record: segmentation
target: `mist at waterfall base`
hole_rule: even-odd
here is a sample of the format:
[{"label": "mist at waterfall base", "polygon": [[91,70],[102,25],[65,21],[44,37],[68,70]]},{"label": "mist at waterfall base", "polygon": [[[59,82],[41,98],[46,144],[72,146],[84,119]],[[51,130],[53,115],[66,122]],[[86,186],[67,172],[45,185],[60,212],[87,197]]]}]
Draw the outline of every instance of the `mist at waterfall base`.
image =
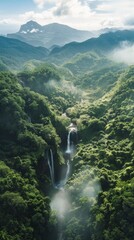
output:
[{"label": "mist at waterfall base", "polygon": [[71,209],[71,205],[68,193],[69,192],[65,191],[62,187],[55,195],[52,199],[51,204],[50,203],[51,208],[55,213],[57,217],[61,219],[65,217],[66,213],[69,213],[67,212]]},{"label": "mist at waterfall base", "polygon": [[64,222],[64,218],[71,208],[71,206],[69,196],[67,191],[65,191],[64,187],[66,183],[68,180],[70,172],[70,159],[72,159],[74,152],[75,147],[72,147],[74,144],[71,138],[71,132],[75,132],[76,135],[77,131],[77,127],[72,124],[71,123],[69,130],[67,138],[67,144],[65,153],[66,171],[62,171],[64,172],[64,178],[61,178],[57,184],[55,176],[54,160],[53,153],[52,149],[49,149],[47,153],[47,159],[50,172],[51,181],[54,188],[55,189],[57,190],[57,193],[52,197],[50,206],[52,211],[54,212],[56,217],[57,217],[57,224],[58,222],[57,231],[58,235],[57,239],[59,240],[63,240],[64,239],[63,234]]},{"label": "mist at waterfall base", "polygon": [[[82,171],[75,173],[69,180],[70,174],[70,163],[73,157],[74,153],[74,149],[75,149],[72,136],[77,134],[77,129],[75,129],[72,124],[68,131],[67,141],[66,152],[65,150],[66,158],[66,169],[64,179],[61,179],[57,185],[54,179],[54,166],[53,161],[54,161],[53,157],[52,150],[49,150],[49,154],[48,163],[50,170],[50,175],[53,186],[56,190],[56,192],[51,199],[50,207],[57,219],[57,229],[58,237],[55,239],[61,240],[68,239],[68,236],[65,237],[66,233],[66,226],[68,226],[69,221],[73,218],[77,220],[81,225],[86,224],[86,220],[88,219],[90,212],[90,207],[96,203],[96,199],[101,188],[99,183],[95,169],[89,169],[89,166],[84,166]],[[84,206],[88,206],[87,210],[83,211]],[[84,234],[87,234],[86,230]],[[84,218],[85,224],[83,221]]]},{"label": "mist at waterfall base", "polygon": [[84,165],[82,170],[73,174],[75,175],[70,178],[66,186],[66,190],[70,196],[71,206],[69,213],[66,213],[64,223],[65,221],[63,236],[65,236],[64,240],[73,239],[82,239],[82,240],[86,239],[90,239],[91,234],[92,230],[92,222],[94,218],[92,210],[97,203],[98,194],[99,194],[101,190],[101,186],[97,176],[97,171],[88,165]]},{"label": "mist at waterfall base", "polygon": [[94,204],[98,195],[101,190],[101,186],[99,181],[97,175],[96,169],[92,168],[90,169],[88,165],[84,165],[86,166],[83,166],[83,170],[74,175],[74,178],[70,179],[68,189],[68,191],[70,195],[74,195],[74,200],[79,198],[85,197],[89,200],[90,204],[90,205]]}]

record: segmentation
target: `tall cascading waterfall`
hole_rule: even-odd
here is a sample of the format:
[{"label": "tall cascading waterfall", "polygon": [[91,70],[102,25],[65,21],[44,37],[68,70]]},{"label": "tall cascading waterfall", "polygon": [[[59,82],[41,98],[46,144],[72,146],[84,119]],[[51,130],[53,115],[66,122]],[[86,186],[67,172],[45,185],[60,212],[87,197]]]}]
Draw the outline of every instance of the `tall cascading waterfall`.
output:
[{"label": "tall cascading waterfall", "polygon": [[67,148],[66,153],[70,154],[71,152],[71,143],[70,139],[71,133],[71,129],[68,134],[67,141]]},{"label": "tall cascading waterfall", "polygon": [[53,152],[51,148],[48,150],[47,155],[47,160],[50,172],[50,175],[53,186],[58,189],[63,188],[67,181],[69,176],[70,170],[70,160],[73,154],[74,149],[73,148],[73,143],[71,143],[71,133],[73,133],[77,134],[77,127],[72,124],[71,123],[69,127],[70,129],[68,133],[67,140],[67,144],[66,155],[67,153],[66,160],[66,164],[67,168],[66,169],[66,173],[64,179],[59,182],[61,183],[56,184],[55,181],[55,174],[54,163]]},{"label": "tall cascading waterfall", "polygon": [[70,202],[68,194],[68,192],[64,190],[64,187],[66,183],[68,180],[70,172],[70,158],[71,160],[74,154],[74,143],[71,138],[71,134],[77,134],[77,127],[73,125],[75,124],[70,124],[69,130],[67,138],[67,145],[65,153],[66,153],[65,157],[66,161],[66,170],[64,179],[61,179],[59,183],[57,185],[55,182],[55,175],[54,162],[53,153],[52,149],[49,149],[47,159],[50,172],[50,175],[53,186],[55,188],[58,190],[51,201],[51,209],[55,210],[56,212],[58,223],[58,227],[57,232],[58,230],[58,236],[57,240],[64,240],[64,236],[63,232],[64,226],[64,220],[65,216],[70,209]]},{"label": "tall cascading waterfall", "polygon": [[68,133],[67,140],[67,146],[66,153],[71,155],[69,156],[72,157],[74,152],[74,143],[75,142],[71,141],[71,135],[75,133],[76,135],[77,133],[77,127],[75,125],[71,124],[70,123],[69,129],[70,129]]},{"label": "tall cascading waterfall", "polygon": [[68,159],[67,161],[67,169],[65,178],[64,183],[66,184],[67,181],[69,177],[70,169],[70,163]]},{"label": "tall cascading waterfall", "polygon": [[49,151],[47,155],[48,155],[47,158],[49,168],[50,172],[51,180],[54,187],[55,185],[54,171],[54,162],[52,149],[49,149]]},{"label": "tall cascading waterfall", "polygon": [[53,187],[57,189],[59,189],[63,188],[67,181],[69,176],[70,168],[70,163],[68,159],[67,161],[67,165],[66,163],[67,167],[65,176],[66,177],[57,184],[55,183],[55,179],[54,164],[53,153],[52,149],[49,149],[48,153],[47,154],[47,158],[50,174],[50,175]]},{"label": "tall cascading waterfall", "polygon": [[67,165],[66,172],[64,180],[62,180],[61,179],[60,184],[56,185],[58,186],[56,187],[60,189],[61,187],[63,190],[63,188],[67,182],[68,178],[69,178],[70,168],[70,162],[71,161],[67,160],[66,167]]}]

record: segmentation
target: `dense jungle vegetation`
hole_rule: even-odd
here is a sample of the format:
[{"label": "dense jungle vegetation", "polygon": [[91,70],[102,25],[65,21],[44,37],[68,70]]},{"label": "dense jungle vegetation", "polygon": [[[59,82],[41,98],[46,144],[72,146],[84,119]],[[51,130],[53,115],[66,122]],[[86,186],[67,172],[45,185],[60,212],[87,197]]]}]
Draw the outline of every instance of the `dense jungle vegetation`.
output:
[{"label": "dense jungle vegetation", "polygon": [[[47,161],[47,151],[50,147],[53,150],[57,177],[59,168],[65,164],[63,151],[66,147],[68,125],[72,122],[77,123],[78,131],[78,137],[75,154],[72,162],[70,177],[65,187],[70,204],[65,215],[64,223],[62,225],[63,239],[68,240],[132,240],[134,235],[133,221],[134,217],[134,107],[134,66],[128,66],[116,64],[109,60],[108,65],[105,56],[99,56],[95,53],[78,56],[60,67],[46,63],[32,65],[17,74],[12,73],[3,67],[0,73],[0,240],[51,240],[58,239],[58,219],[55,212],[50,208],[51,197],[56,191],[52,186]],[[90,68],[84,66],[88,58]]]}]

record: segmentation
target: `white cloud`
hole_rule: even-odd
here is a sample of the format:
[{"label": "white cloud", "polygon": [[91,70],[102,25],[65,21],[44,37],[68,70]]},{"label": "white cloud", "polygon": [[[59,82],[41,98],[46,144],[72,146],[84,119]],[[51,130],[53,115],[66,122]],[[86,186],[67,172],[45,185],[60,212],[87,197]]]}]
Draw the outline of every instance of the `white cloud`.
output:
[{"label": "white cloud", "polygon": [[35,4],[37,4],[38,8],[42,9],[43,8],[45,4],[45,0],[34,0]]},{"label": "white cloud", "polygon": [[[61,0],[57,1],[57,2],[55,6],[55,13],[61,12],[62,13],[63,10],[63,13],[64,13],[64,9],[68,9],[69,10],[65,13],[67,14],[75,17],[79,16],[79,17],[81,16],[82,18],[82,14],[86,14],[84,15],[89,16],[90,12],[90,9],[88,5],[86,4],[88,3],[82,3],[81,1],[77,0],[69,0],[63,1],[65,0]],[[58,15],[65,15],[63,14],[57,14]]]},{"label": "white cloud", "polygon": [[103,19],[102,22],[103,23],[104,21],[104,27],[107,27],[111,25],[111,26],[116,27],[124,27],[125,23],[125,19],[131,16],[133,16],[134,2],[134,1],[130,0],[101,0],[99,1],[100,0],[96,1],[98,3],[95,8],[96,16],[99,16],[100,20]]},{"label": "white cloud", "polygon": [[49,5],[52,6],[52,4],[56,4],[57,1],[55,0],[33,0],[35,4],[36,4],[38,8],[42,9],[47,6]]},{"label": "white cloud", "polygon": [[[55,3],[55,5],[49,7],[48,9],[48,5],[46,10],[45,6],[42,10],[42,11],[35,12],[31,11],[20,15],[19,18],[23,19],[23,23],[25,20],[25,22],[32,19],[38,22],[43,25],[54,22],[57,22],[62,24],[66,24],[76,28],[87,29],[89,28],[90,30],[89,22],[90,16],[91,18],[93,14],[90,9],[87,3],[82,3],[78,0],[65,0],[67,1],[61,0],[57,1],[53,0],[51,0],[44,2]],[[44,1],[39,2],[43,4]]]},{"label": "white cloud", "polygon": [[24,13],[9,16],[1,16],[0,25],[0,29],[4,29],[5,23],[9,24],[9,32],[10,30],[10,24],[14,24],[16,30],[21,25],[30,20],[36,20],[40,25],[45,25],[49,23],[55,22],[68,25],[79,29],[92,30],[96,30],[101,28],[110,27],[122,27],[126,26],[130,27],[129,22],[125,19],[132,19],[133,17],[134,1],[130,0],[32,0],[37,5],[37,9],[33,11],[28,11]]},{"label": "white cloud", "polygon": [[129,15],[133,13],[134,5],[134,1],[130,0],[117,0],[119,1],[115,0],[107,0],[102,1],[102,3],[98,5],[97,10],[101,12],[101,11],[109,14],[117,17],[117,16],[121,18],[123,18],[127,16],[125,15]]},{"label": "white cloud", "polygon": [[57,21],[66,24],[74,26],[72,27],[81,28],[90,28],[89,25],[89,20],[93,13],[91,11],[87,3],[82,3],[81,1],[77,0],[69,0],[63,1],[65,0],[58,0],[52,10],[52,14],[54,17],[55,21]]},{"label": "white cloud", "polygon": [[0,19],[0,35],[7,35],[5,34],[14,32],[14,30],[17,31],[18,29],[17,23],[14,19],[10,18],[3,18],[5,19]]},{"label": "white cloud", "polygon": [[[130,0],[76,0],[42,0],[34,0],[38,6],[43,8],[44,6],[43,15],[50,16],[51,14],[50,23],[52,19],[55,21],[66,24],[71,25],[74,27],[81,29],[88,29],[86,30],[98,29],[104,27],[123,27],[125,21],[124,19],[129,16],[134,14],[133,13],[134,5],[134,1]],[[48,7],[47,11],[45,10]],[[47,12],[48,11],[49,11],[49,15]],[[44,11],[46,11],[45,14],[44,13]]]},{"label": "white cloud", "polygon": [[128,17],[124,20],[125,24],[130,26],[134,26],[134,16],[130,16]]},{"label": "white cloud", "polygon": [[131,45],[127,42],[123,42],[125,43],[122,43],[121,47],[117,49],[114,50],[109,56],[109,58],[116,62],[122,63],[126,63],[124,64],[130,65],[134,64],[134,45]]},{"label": "white cloud", "polygon": [[17,22],[15,19],[11,18],[3,18],[5,19],[0,19],[0,25],[5,25],[12,24],[16,24]]}]

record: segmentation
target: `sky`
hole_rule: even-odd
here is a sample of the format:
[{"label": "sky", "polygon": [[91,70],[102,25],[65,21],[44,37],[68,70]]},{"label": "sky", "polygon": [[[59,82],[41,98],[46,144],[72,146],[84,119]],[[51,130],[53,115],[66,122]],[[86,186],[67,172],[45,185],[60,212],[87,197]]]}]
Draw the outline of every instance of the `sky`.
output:
[{"label": "sky", "polygon": [[67,25],[77,29],[86,30],[92,31],[104,28],[134,28],[134,0],[0,0],[0,34],[12,33],[18,31],[21,25],[31,20],[35,21],[42,25],[44,25],[55,22]]}]

